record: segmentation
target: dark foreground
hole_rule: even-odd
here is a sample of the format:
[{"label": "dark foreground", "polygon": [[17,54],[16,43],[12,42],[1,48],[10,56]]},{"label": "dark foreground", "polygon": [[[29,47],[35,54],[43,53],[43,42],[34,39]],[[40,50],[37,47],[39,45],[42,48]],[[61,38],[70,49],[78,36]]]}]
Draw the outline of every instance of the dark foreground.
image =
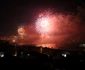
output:
[{"label": "dark foreground", "polygon": [[1,58],[0,59],[0,66],[2,67],[3,66],[5,68],[18,68],[22,69],[22,68],[30,70],[32,69],[37,70],[38,69],[39,70],[43,69],[41,70],[50,70],[48,69],[53,70],[59,70],[57,69],[62,70],[75,70],[73,69],[85,70],[85,61],[84,57],[80,57],[79,55],[79,57],[75,55],[75,56],[62,57],[56,56],[50,56],[42,55],[42,54],[37,56],[37,54],[35,55],[30,55],[27,57],[17,57],[9,55],[5,56]]},{"label": "dark foreground", "polygon": [[[9,69],[13,70],[12,69],[16,70],[14,69],[18,70],[17,69],[21,70],[19,69],[28,70],[78,70],[76,69],[81,70],[85,70],[85,51],[71,51],[59,50],[44,48],[40,47],[42,48],[38,48],[37,47],[32,45],[28,46],[20,46],[13,44],[13,45],[8,43],[8,42],[1,41],[0,44],[0,66],[2,70],[5,69],[9,70]],[[42,52],[41,50],[42,49]]]}]

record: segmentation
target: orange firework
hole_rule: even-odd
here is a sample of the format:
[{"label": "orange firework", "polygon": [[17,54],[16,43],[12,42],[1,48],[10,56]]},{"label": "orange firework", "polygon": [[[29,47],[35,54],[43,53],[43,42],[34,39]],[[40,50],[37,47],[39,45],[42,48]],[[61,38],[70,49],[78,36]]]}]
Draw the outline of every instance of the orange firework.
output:
[{"label": "orange firework", "polygon": [[23,27],[20,27],[18,30],[19,35],[23,36],[25,33],[25,31]]}]

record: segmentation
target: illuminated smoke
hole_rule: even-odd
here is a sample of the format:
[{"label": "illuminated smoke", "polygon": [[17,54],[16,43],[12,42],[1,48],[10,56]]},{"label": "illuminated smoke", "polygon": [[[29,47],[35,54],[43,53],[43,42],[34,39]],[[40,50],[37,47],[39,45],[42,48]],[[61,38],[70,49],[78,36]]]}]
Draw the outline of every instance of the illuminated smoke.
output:
[{"label": "illuminated smoke", "polygon": [[54,42],[55,44],[59,45],[60,44],[61,45],[66,42],[66,40],[71,38],[71,37],[76,35],[78,32],[78,24],[80,20],[79,20],[78,16],[75,16],[71,14],[70,15],[66,15],[59,13],[61,14],[57,13],[53,13],[49,11],[45,11],[44,13],[39,14],[39,16],[36,21],[35,26],[36,30],[40,35],[41,37],[39,42],[38,40],[38,43],[42,43],[40,44],[47,42],[47,45],[49,43],[50,44]]},{"label": "illuminated smoke", "polygon": [[[82,26],[80,23],[80,17],[78,13],[77,15],[71,14],[56,13],[58,12],[54,13],[51,12],[53,11],[44,11],[46,12],[41,12],[37,18],[36,18],[35,22],[32,22],[34,23],[30,25],[26,25],[25,28],[26,29],[25,32],[27,33],[28,39],[26,42],[30,44],[35,44],[39,46],[40,46],[40,45],[44,47],[48,47],[48,48],[52,46],[54,48],[58,48],[65,45],[65,44],[70,43],[68,44],[75,42],[73,43],[78,42],[81,40],[79,39],[85,40],[85,39],[83,39],[85,35],[85,26],[84,24],[82,28]],[[81,27],[79,26],[81,25]]]}]

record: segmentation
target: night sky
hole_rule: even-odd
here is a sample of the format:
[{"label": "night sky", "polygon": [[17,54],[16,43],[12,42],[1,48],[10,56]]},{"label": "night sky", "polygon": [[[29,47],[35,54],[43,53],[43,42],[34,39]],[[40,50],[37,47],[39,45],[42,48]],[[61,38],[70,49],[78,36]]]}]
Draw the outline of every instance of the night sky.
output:
[{"label": "night sky", "polygon": [[0,19],[1,17],[0,26],[0,36],[6,35],[10,35],[9,36],[17,33],[16,30],[17,32],[17,28],[19,25],[23,25],[32,23],[35,18],[38,13],[39,12],[45,9],[52,8],[50,9],[54,9],[58,12],[69,12],[67,11],[72,12],[76,12],[77,10],[77,6],[82,6],[83,2],[82,0],[74,0],[76,1],[72,0],[39,0],[41,1],[35,0],[34,1],[32,0],[27,1],[23,0],[24,1],[16,0],[3,0],[1,1],[0,2]]},{"label": "night sky", "polygon": [[[32,1],[34,0],[27,0],[29,1],[22,0],[24,1],[20,0],[2,0],[4,1],[0,1],[0,36],[8,36],[15,35],[19,34],[17,32],[18,27],[21,26],[31,25],[35,22],[36,18],[37,15],[44,10],[48,9],[52,9],[56,12],[65,14],[69,13],[73,14],[72,13],[76,15],[77,14],[76,18],[77,17],[76,19],[75,17],[75,20],[78,19],[77,15],[78,17],[79,15],[79,19],[78,23],[80,23],[76,26],[78,26],[77,34],[71,36],[71,38],[79,40],[78,43],[79,41],[82,42],[78,39],[81,38],[79,39],[84,39],[85,33],[85,26],[84,22],[85,22],[84,20],[85,16],[84,11],[82,14],[82,8],[83,8],[85,12],[85,8],[84,5],[85,7],[84,3],[85,4],[84,0],[39,0],[41,1],[36,0]],[[30,32],[28,33],[35,33],[35,31],[33,32],[34,31]],[[69,38],[66,38],[67,42]],[[29,30],[29,32],[31,28],[30,26]],[[34,28],[33,26],[32,30]],[[79,13],[81,14],[78,14]]]}]

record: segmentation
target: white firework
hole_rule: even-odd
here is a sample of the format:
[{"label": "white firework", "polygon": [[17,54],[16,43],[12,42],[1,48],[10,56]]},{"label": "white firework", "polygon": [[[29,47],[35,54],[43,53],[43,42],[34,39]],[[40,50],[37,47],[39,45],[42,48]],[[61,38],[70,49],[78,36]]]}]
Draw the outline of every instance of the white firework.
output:
[{"label": "white firework", "polygon": [[37,20],[35,24],[36,29],[42,36],[46,35],[44,36],[48,35],[47,36],[52,32],[54,25],[53,26],[53,21],[54,17],[48,13],[48,14],[40,16]]},{"label": "white firework", "polygon": [[50,30],[50,26],[51,26],[48,18],[44,17],[40,18],[39,18],[36,23],[36,27],[37,31],[40,31],[38,32],[42,34],[43,32],[44,34],[49,32]]}]

